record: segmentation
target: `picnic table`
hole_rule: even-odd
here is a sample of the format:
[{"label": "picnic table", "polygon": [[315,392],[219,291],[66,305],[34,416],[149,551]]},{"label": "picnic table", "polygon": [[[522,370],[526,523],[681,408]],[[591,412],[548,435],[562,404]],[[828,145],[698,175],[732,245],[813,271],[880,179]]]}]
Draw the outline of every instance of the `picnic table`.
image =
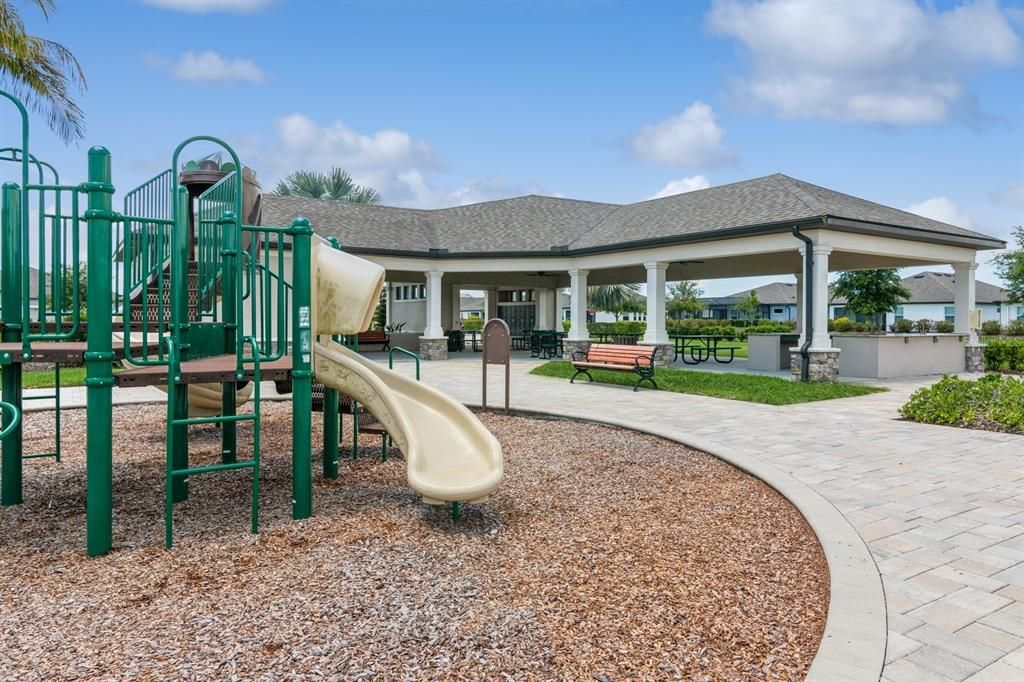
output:
[{"label": "picnic table", "polygon": [[482,347],[480,343],[481,339],[481,331],[477,330],[467,330],[463,332],[466,343],[467,341],[474,352],[482,352]]},{"label": "picnic table", "polygon": [[736,346],[719,347],[722,341],[732,342],[736,340],[737,336],[709,335],[682,335],[671,337],[674,344],[674,360],[681,358],[685,364],[697,365],[713,357],[717,363],[727,364],[733,362]]},{"label": "picnic table", "polygon": [[547,330],[536,330],[531,333],[530,338],[530,345],[531,357],[541,357],[547,359],[554,357],[563,357],[564,353],[564,340],[567,333]]},{"label": "picnic table", "polygon": [[591,332],[590,335],[592,341],[599,343],[611,343],[623,345],[636,345],[642,335],[640,334],[605,332]]}]

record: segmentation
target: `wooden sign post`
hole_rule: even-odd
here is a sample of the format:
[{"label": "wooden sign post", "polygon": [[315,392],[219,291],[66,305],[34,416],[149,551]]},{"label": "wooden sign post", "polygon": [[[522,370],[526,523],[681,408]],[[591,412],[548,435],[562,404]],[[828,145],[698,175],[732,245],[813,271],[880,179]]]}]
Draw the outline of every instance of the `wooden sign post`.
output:
[{"label": "wooden sign post", "polygon": [[488,321],[482,331],[483,343],[482,357],[483,367],[482,407],[487,410],[487,368],[489,364],[505,365],[505,412],[509,412],[510,400],[510,366],[511,334],[507,323],[503,320],[496,318]]}]

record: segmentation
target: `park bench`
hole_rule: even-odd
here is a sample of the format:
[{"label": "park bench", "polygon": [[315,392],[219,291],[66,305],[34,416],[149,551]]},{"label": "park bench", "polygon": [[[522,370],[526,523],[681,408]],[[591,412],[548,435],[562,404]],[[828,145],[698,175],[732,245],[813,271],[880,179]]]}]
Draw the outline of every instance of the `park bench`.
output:
[{"label": "park bench", "polygon": [[388,334],[382,331],[371,331],[358,332],[358,340],[359,348],[362,349],[366,345],[373,345],[382,344],[382,351],[387,351],[390,347],[390,338]]},{"label": "park bench", "polygon": [[574,383],[575,377],[585,374],[592,383],[593,379],[588,370],[595,369],[636,373],[638,378],[633,390],[637,392],[642,382],[647,381],[657,390],[657,385],[653,378],[655,356],[658,350],[656,346],[647,346],[614,344],[592,344],[587,352],[576,351],[572,355],[571,363],[576,371],[569,383]]}]

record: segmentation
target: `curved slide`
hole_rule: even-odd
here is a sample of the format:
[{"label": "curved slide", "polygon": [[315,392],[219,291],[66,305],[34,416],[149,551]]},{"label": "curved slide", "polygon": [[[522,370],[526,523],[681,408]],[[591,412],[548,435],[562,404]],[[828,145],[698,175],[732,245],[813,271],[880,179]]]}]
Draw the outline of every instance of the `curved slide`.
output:
[{"label": "curved slide", "polygon": [[[336,343],[319,341],[312,344],[313,370],[317,381],[351,396],[369,409],[387,430],[406,458],[408,484],[429,504],[441,504],[447,502],[482,502],[500,483],[503,476],[503,455],[499,442],[466,407],[436,389],[387,369]],[[353,334],[368,329],[383,284],[384,272],[380,266],[337,250],[322,242],[316,242],[312,251],[312,333],[325,338],[337,334]]]}]

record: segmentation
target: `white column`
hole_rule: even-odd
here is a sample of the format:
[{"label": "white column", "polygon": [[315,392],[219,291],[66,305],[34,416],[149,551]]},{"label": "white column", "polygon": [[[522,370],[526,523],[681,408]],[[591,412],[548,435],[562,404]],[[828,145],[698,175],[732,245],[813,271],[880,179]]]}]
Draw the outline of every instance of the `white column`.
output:
[{"label": "white column", "polygon": [[498,290],[495,288],[490,288],[485,290],[485,318],[488,320],[493,319],[497,317],[498,301]]},{"label": "white column", "polygon": [[427,291],[426,312],[426,326],[422,337],[432,339],[445,338],[442,327],[442,286],[443,272],[437,271],[426,272],[426,287]]},{"label": "white column", "polygon": [[812,249],[813,257],[813,299],[811,303],[813,311],[813,334],[811,342],[811,350],[831,349],[831,340],[827,329],[829,301],[828,279],[829,257],[833,247],[821,244],[814,244]]},{"label": "white column", "polygon": [[[804,339],[803,331],[804,327],[804,318],[805,314],[803,301],[805,300],[804,283],[804,279],[802,273],[795,273],[796,281],[796,330],[800,336],[799,342],[802,346]],[[803,257],[803,250],[801,247],[801,260]]]},{"label": "white column", "polygon": [[451,285],[451,313],[452,315],[451,328],[456,328],[461,321],[461,285]]},{"label": "white column", "polygon": [[550,305],[548,294],[550,292],[547,288],[535,288],[535,330],[544,330],[551,329],[548,322]]},{"label": "white column", "polygon": [[954,300],[955,310],[954,331],[958,333],[971,333],[970,322],[970,313],[976,306],[975,271],[977,267],[975,262],[953,263],[954,275]]},{"label": "white column", "polygon": [[587,282],[588,270],[570,270],[570,288],[571,326],[567,336],[567,340],[580,341],[589,340],[589,333],[586,322],[587,314]]},{"label": "white column", "polygon": [[647,274],[647,313],[646,330],[642,342],[644,344],[669,344],[669,340],[666,328],[666,300],[665,281],[668,262],[647,262],[644,264]]}]

